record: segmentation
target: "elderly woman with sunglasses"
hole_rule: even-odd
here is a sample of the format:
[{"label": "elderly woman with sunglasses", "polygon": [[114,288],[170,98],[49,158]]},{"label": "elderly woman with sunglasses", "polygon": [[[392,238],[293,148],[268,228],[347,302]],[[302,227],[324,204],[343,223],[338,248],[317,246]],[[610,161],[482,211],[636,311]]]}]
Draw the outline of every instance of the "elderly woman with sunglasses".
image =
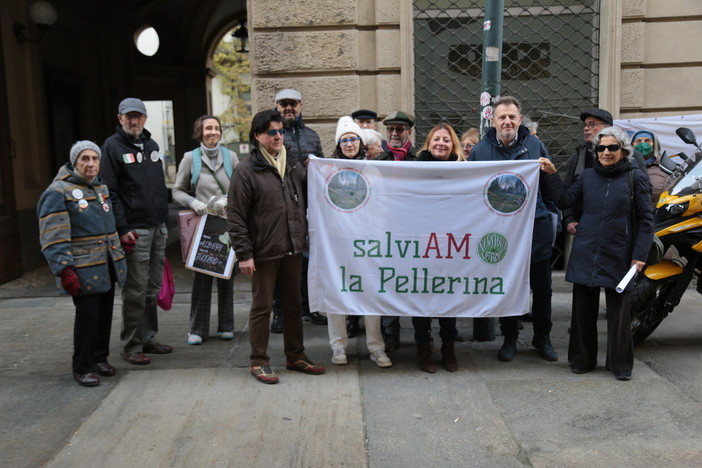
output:
[{"label": "elderly woman with sunglasses", "polygon": [[593,370],[597,363],[597,324],[600,288],[604,288],[607,312],[607,344],[606,367],[619,380],[630,380],[633,366],[633,347],[628,306],[628,298],[633,282],[620,294],[614,289],[633,265],[640,272],[645,263],[652,242],[653,230],[653,215],[651,203],[651,188],[644,174],[633,164],[632,149],[625,134],[614,127],[603,128],[595,137],[594,144],[597,157],[592,168],[585,169],[566,192],[552,162],[543,160],[541,169],[552,174],[548,179],[549,190],[561,209],[582,202],[583,213],[575,236],[572,253],[567,267],[566,280],[573,283],[573,304],[568,358],[572,372],[579,374]]}]

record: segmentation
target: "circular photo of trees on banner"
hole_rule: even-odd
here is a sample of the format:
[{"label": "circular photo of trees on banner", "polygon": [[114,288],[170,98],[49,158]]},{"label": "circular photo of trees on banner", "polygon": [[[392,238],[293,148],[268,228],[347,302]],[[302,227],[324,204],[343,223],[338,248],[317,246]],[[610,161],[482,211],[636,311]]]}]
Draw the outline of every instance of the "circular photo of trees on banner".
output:
[{"label": "circular photo of trees on banner", "polygon": [[486,200],[488,204],[493,210],[502,214],[508,215],[516,213],[524,206],[527,196],[527,187],[523,180],[518,176],[514,174],[501,174],[492,179],[487,186]]},{"label": "circular photo of trees on banner", "polygon": [[368,200],[370,187],[368,182],[363,175],[351,169],[342,169],[334,174],[329,180],[327,186],[327,197],[333,206],[342,211],[353,211],[357,210],[366,204]]}]

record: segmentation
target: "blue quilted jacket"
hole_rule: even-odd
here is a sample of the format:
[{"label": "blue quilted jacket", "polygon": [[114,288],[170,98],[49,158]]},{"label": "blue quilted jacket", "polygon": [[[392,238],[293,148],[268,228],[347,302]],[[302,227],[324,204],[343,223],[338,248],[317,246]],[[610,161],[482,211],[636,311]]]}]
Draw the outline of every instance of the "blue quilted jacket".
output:
[{"label": "blue quilted jacket", "polygon": [[113,280],[110,273],[110,264],[114,270],[114,278],[121,287],[126,279],[127,268],[125,258],[116,229],[114,216],[107,186],[102,183],[99,175],[90,184],[76,172],[71,164],[67,163],[59,171],[51,185],[46,189],[40,198],[37,209],[39,222],[41,248],[53,274],[57,276],[57,285],[61,292],[60,274],[68,266],[73,266],[80,280],[79,295],[87,295],[105,292],[112,288]]}]

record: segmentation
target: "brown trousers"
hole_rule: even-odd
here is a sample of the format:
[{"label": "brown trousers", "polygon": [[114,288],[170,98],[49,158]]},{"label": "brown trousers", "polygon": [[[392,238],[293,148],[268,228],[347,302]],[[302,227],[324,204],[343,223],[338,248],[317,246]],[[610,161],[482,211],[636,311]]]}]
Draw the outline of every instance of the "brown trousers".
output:
[{"label": "brown trousers", "polygon": [[301,280],[302,254],[298,254],[274,260],[256,262],[252,282],[253,297],[249,319],[250,344],[251,348],[250,359],[252,366],[269,365],[270,358],[267,352],[270,329],[270,318],[275,286],[277,281],[280,291],[280,295],[282,307],[284,352],[288,362],[293,362],[304,357],[303,333],[300,286]]}]

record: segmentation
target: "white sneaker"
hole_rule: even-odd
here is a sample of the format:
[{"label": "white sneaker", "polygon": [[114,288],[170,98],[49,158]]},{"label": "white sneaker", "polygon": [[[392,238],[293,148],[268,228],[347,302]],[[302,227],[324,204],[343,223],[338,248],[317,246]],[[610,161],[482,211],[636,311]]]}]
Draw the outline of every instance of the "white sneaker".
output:
[{"label": "white sneaker", "polygon": [[380,350],[376,350],[370,354],[370,360],[376,363],[378,367],[385,368],[392,366],[392,361],[388,357],[384,351]]},{"label": "white sneaker", "polygon": [[234,337],[234,333],[232,332],[219,332],[218,334],[222,340],[232,340]]},{"label": "white sneaker", "polygon": [[202,338],[198,335],[188,333],[188,344],[191,345],[198,345],[202,344]]},{"label": "white sneaker", "polygon": [[348,360],[347,357],[345,353],[345,349],[341,347],[337,348],[333,349],[332,363],[338,365],[344,365],[348,364]]}]

